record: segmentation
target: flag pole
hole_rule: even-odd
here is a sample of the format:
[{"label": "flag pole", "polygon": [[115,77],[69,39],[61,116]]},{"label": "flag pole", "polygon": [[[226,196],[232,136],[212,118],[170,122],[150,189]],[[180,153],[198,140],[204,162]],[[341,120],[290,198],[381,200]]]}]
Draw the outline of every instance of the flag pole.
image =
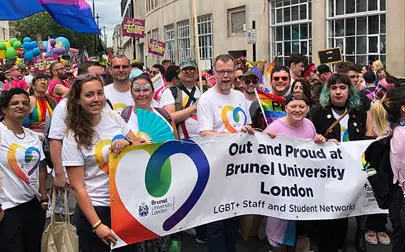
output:
[{"label": "flag pole", "polygon": [[192,2],[193,19],[194,27],[194,49],[197,61],[197,66],[199,78],[199,88],[201,93],[203,92],[202,79],[201,71],[200,66],[200,51],[198,33],[198,26],[197,11],[196,0],[191,0]]},{"label": "flag pole", "polygon": [[259,96],[256,87],[255,89],[255,93],[258,100],[259,105],[263,116],[265,120],[267,126],[269,125],[267,119],[263,108],[260,101],[260,97]]}]

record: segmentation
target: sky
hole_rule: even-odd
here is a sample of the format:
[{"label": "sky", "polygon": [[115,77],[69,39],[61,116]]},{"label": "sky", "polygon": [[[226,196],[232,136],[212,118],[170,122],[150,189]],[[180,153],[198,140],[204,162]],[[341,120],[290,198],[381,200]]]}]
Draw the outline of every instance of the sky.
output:
[{"label": "sky", "polygon": [[[112,45],[112,38],[113,32],[115,25],[121,23],[120,0],[94,0],[95,2],[95,7],[96,13],[100,17],[99,21],[100,27],[106,26],[107,43],[107,46],[111,47]],[[92,0],[86,0],[86,1],[91,7],[92,9]],[[104,36],[104,31],[101,27],[101,31]]]}]

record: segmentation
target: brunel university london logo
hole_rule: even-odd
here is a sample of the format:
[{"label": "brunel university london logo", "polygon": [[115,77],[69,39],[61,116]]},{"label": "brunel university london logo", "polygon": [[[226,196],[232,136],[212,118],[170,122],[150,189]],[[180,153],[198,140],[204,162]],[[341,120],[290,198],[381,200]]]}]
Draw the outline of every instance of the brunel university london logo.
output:
[{"label": "brunel university london logo", "polygon": [[[123,151],[117,159],[110,159],[110,180],[112,227],[115,233],[127,244],[129,244],[143,240],[159,237],[159,235],[143,225],[129,212],[119,194],[116,178],[119,161],[129,152],[135,150],[141,150],[147,152],[150,157],[146,165],[145,178],[145,188],[138,188],[135,190],[145,190],[150,197],[157,198],[164,197],[172,185],[172,169],[176,169],[179,173],[184,167],[172,167],[170,157],[177,154],[182,154],[190,158],[196,168],[197,176],[196,182],[192,189],[190,194],[183,203],[180,203],[180,207],[164,221],[161,228],[165,231],[170,231],[182,220],[183,220],[196,204],[204,191],[208,182],[210,171],[209,163],[202,149],[190,139],[189,141],[168,141],[164,143],[136,146],[131,146]],[[141,204],[136,210],[140,217],[146,217],[150,212],[146,204]],[[134,168],[141,169],[143,168],[134,166]]]},{"label": "brunel university london logo", "polygon": [[[7,155],[7,159],[10,166],[13,171],[19,179],[27,184],[30,184],[29,177],[39,166],[39,164],[41,157],[40,151],[37,148],[33,147],[26,148],[16,143],[12,143],[9,148]],[[24,163],[18,163],[19,158],[16,157],[23,154],[24,158]],[[23,172],[27,170],[27,173]]]},{"label": "brunel university london logo", "polygon": [[[246,125],[247,119],[247,118],[246,114],[242,108],[238,107],[234,108],[234,107],[228,105],[223,107],[221,113],[221,117],[226,129],[231,133],[235,133],[239,131],[238,130],[234,128],[238,126],[237,125],[238,123],[241,127],[242,126]],[[230,122],[228,118],[228,112],[232,112],[232,118],[234,122],[235,123]],[[243,117],[242,119],[240,115],[244,116]],[[243,120],[243,124],[241,124],[242,122]]]}]

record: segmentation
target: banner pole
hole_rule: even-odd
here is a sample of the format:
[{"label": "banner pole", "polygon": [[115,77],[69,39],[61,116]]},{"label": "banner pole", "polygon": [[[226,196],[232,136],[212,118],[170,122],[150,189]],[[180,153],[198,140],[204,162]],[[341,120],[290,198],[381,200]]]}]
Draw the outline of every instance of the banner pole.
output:
[{"label": "banner pole", "polygon": [[202,77],[201,73],[200,64],[200,51],[198,35],[198,26],[197,11],[196,0],[191,0],[192,2],[193,19],[194,27],[194,48],[197,61],[198,70],[199,80],[199,84],[200,92],[203,93]]}]

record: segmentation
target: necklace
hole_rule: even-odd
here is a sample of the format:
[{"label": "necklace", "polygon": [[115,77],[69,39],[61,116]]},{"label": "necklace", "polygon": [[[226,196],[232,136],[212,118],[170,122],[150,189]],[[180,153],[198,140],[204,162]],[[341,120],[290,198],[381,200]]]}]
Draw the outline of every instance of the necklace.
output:
[{"label": "necklace", "polygon": [[25,132],[23,129],[23,134],[22,134],[23,136],[22,137],[20,136],[10,129],[4,119],[3,122],[3,123],[7,128],[9,130],[14,134],[16,138],[21,140],[25,138]]}]

